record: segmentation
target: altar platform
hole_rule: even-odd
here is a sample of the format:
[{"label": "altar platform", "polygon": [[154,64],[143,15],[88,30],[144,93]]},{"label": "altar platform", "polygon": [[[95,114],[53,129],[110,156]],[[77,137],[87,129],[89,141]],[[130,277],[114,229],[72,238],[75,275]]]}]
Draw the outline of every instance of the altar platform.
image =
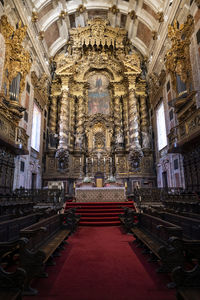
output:
[{"label": "altar platform", "polygon": [[77,187],[75,190],[75,196],[76,202],[122,202],[126,201],[126,194],[125,187],[112,186],[106,187],[100,187],[84,186],[80,186],[82,187]]}]

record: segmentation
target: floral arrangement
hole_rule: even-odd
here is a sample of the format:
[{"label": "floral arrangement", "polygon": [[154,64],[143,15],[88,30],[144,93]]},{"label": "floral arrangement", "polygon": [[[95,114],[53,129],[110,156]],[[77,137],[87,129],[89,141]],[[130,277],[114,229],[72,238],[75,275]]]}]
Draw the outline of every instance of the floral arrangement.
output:
[{"label": "floral arrangement", "polygon": [[115,177],[111,175],[111,176],[108,177],[106,181],[108,183],[115,183],[116,182],[116,178]]},{"label": "floral arrangement", "polygon": [[92,181],[92,179],[90,177],[86,176],[85,178],[84,176],[83,183],[91,183]]}]

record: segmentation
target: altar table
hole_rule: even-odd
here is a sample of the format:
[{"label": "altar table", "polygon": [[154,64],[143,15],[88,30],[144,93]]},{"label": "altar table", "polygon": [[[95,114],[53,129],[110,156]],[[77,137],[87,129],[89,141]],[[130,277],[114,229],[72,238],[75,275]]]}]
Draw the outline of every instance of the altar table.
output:
[{"label": "altar table", "polygon": [[75,194],[76,202],[122,202],[126,201],[126,197],[125,188],[123,187],[100,187],[102,188],[96,187],[88,187],[82,186],[84,187],[76,188],[75,190]]}]

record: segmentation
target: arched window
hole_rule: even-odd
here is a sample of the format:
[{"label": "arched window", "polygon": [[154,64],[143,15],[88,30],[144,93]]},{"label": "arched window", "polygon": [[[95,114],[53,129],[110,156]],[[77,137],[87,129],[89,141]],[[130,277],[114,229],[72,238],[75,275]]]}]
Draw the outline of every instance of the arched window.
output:
[{"label": "arched window", "polygon": [[34,104],[33,111],[32,128],[31,143],[31,147],[38,152],[40,151],[40,143],[41,119],[41,111],[35,103]]},{"label": "arched window", "polygon": [[165,119],[164,104],[165,103],[161,102],[156,111],[157,135],[158,150],[160,151],[162,149],[166,146],[167,146],[167,142],[166,127]]},{"label": "arched window", "polygon": [[19,101],[19,97],[20,85],[21,75],[19,72],[16,77],[13,79],[11,84],[9,90],[10,99],[15,101]]}]

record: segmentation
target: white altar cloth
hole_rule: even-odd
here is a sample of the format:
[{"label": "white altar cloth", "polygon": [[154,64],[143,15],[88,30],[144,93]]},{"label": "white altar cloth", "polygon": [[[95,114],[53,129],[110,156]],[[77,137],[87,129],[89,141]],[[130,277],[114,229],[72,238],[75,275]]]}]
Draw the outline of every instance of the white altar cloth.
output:
[{"label": "white altar cloth", "polygon": [[118,187],[114,186],[106,187],[97,187],[83,186],[75,189],[75,194],[76,202],[122,202],[126,201],[126,198],[125,187]]}]

